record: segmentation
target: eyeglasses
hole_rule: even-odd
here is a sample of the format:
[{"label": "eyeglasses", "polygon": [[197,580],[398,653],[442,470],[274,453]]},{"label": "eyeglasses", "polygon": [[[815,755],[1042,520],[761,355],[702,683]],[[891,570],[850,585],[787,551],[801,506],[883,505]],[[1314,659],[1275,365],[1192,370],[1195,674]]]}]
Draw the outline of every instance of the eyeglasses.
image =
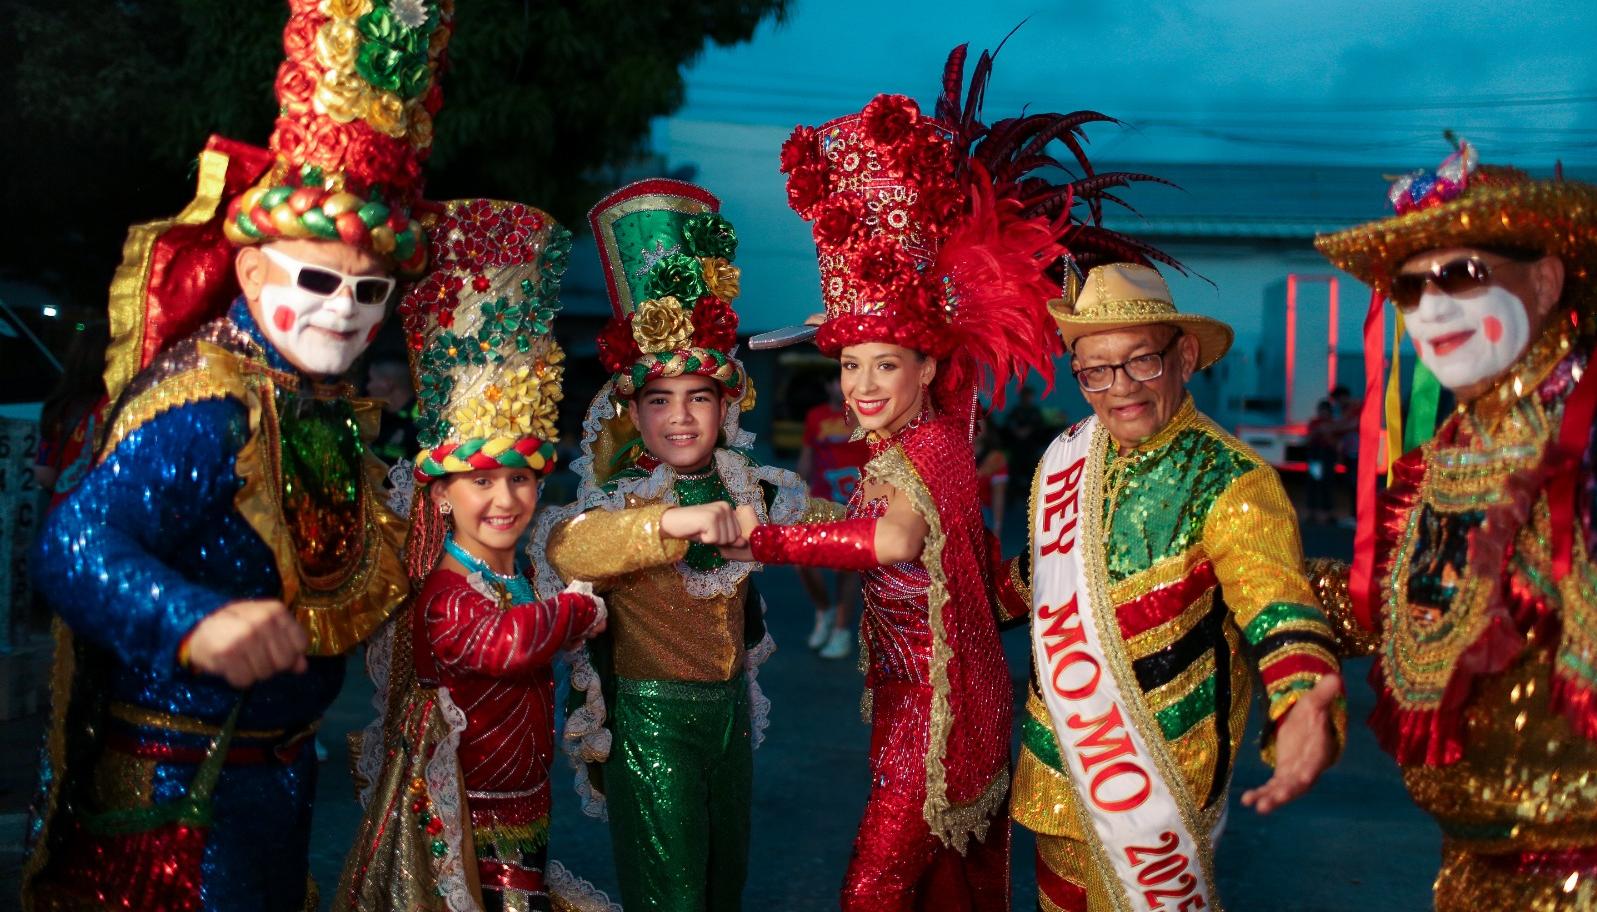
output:
[{"label": "eyeglasses", "polygon": [[1123,370],[1131,381],[1140,383],[1152,381],[1162,376],[1164,372],[1164,357],[1184,333],[1178,330],[1160,351],[1139,355],[1117,364],[1096,365],[1073,370],[1073,374],[1084,392],[1100,392],[1110,389],[1114,384],[1117,371]]},{"label": "eyeglasses", "polygon": [[1433,265],[1425,271],[1399,274],[1392,279],[1389,295],[1395,307],[1401,312],[1408,313],[1416,310],[1428,284],[1445,294],[1461,295],[1490,286],[1493,282],[1493,271],[1512,264],[1528,261],[1511,259],[1494,266],[1475,256],[1468,256]]},{"label": "eyeglasses", "polygon": [[291,282],[301,289],[324,298],[332,298],[347,284],[352,290],[353,299],[361,305],[381,305],[385,303],[396,284],[394,278],[381,276],[360,276],[350,275],[322,266],[306,263],[270,247],[263,247],[262,251],[275,263],[290,275]]}]

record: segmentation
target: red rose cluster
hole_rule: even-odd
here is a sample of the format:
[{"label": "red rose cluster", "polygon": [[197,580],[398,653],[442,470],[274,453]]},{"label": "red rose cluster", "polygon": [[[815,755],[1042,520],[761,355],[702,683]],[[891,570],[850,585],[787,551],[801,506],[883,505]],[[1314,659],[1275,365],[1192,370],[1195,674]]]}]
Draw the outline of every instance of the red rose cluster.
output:
[{"label": "red rose cluster", "polygon": [[628,314],[624,317],[608,320],[597,341],[598,353],[601,364],[607,372],[612,375],[631,368],[636,361],[642,357],[642,352],[633,335],[633,314]]},{"label": "red rose cluster", "polygon": [[[812,232],[822,261],[823,291],[829,319],[817,341],[829,352],[856,341],[887,339],[936,355],[948,348],[941,290],[927,271],[942,242],[965,215],[966,202],[960,158],[944,125],[923,114],[918,104],[906,95],[879,94],[860,112],[815,128],[801,126],[795,129],[780,152],[791,207],[812,224]],[[857,315],[857,319],[837,320],[842,315]]]},{"label": "red rose cluster", "polygon": [[[379,187],[390,204],[409,208],[420,196],[422,185],[421,165],[430,152],[431,133],[395,138],[378,131],[359,117],[343,124],[315,111],[314,98],[322,76],[316,49],[317,34],[331,18],[323,12],[321,0],[292,0],[290,18],[284,30],[285,58],[278,71],[275,87],[280,110],[269,145],[279,158],[297,167],[307,165],[317,166],[327,175],[343,174],[346,190],[364,198]],[[442,108],[442,91],[435,80],[421,102],[430,115]],[[440,29],[450,29],[447,20]]]}]

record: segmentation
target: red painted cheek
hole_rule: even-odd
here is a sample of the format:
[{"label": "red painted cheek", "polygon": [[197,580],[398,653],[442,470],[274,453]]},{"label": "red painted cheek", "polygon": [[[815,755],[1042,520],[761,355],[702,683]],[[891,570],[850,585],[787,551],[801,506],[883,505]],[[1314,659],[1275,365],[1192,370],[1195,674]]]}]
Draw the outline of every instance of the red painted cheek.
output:
[{"label": "red painted cheek", "polygon": [[1483,329],[1488,341],[1494,344],[1500,341],[1504,333],[1504,328],[1499,319],[1493,316],[1488,316],[1483,319]]},{"label": "red painted cheek", "polygon": [[274,313],[272,318],[275,326],[281,332],[287,332],[292,328],[296,321],[296,315],[290,308],[284,307],[279,307]]}]

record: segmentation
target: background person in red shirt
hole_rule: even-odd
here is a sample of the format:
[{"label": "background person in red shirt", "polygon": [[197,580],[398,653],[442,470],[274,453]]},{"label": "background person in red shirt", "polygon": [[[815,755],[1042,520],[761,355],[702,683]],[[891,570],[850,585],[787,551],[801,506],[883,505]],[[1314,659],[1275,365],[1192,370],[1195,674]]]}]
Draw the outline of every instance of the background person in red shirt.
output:
[{"label": "background person in red shirt", "polygon": [[1001,442],[1001,435],[992,418],[988,417],[980,420],[976,449],[977,471],[979,483],[978,495],[985,521],[994,534],[1002,538],[1004,513],[1010,470],[1008,459]]},{"label": "background person in red shirt", "polygon": [[[806,415],[802,448],[797,467],[797,473],[808,481],[811,496],[846,504],[860,480],[860,469],[869,457],[865,442],[851,440],[855,426],[845,408],[839,379],[834,374],[827,382],[828,401],[815,406]],[[841,659],[851,655],[853,644],[852,609],[860,594],[860,574],[853,572],[836,572],[835,597],[829,595],[821,569],[800,566],[796,568],[807,593],[815,604],[816,620],[808,644],[825,658]]]}]

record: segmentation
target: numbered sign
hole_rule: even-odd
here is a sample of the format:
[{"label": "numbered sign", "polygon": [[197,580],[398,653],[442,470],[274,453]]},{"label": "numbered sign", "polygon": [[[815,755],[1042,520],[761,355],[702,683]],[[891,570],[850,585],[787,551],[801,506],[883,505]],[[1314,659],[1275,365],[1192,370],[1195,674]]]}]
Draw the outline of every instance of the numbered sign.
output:
[{"label": "numbered sign", "polygon": [[38,448],[38,425],[35,421],[0,417],[0,653],[11,652],[16,643],[20,625],[27,623],[28,610],[31,603],[31,583],[26,561],[42,519],[42,492],[34,478],[32,469]]}]

